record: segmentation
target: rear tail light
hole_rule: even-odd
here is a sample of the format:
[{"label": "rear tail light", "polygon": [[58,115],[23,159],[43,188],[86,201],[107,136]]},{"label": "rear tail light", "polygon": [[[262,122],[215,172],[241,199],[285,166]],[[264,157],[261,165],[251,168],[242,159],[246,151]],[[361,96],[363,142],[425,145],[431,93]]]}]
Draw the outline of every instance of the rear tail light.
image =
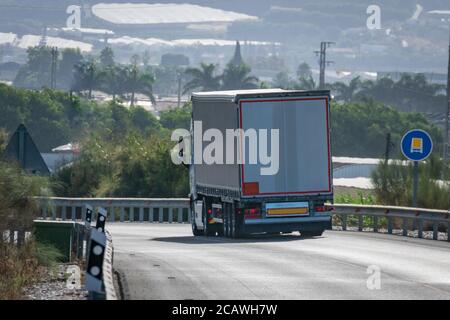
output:
[{"label": "rear tail light", "polygon": [[327,208],[325,205],[321,205],[319,206],[315,206],[314,208],[315,212],[327,212],[332,210],[331,208]]},{"label": "rear tail light", "polygon": [[261,210],[258,208],[246,208],[248,209],[244,209],[244,215],[246,219],[252,219],[261,218]]}]

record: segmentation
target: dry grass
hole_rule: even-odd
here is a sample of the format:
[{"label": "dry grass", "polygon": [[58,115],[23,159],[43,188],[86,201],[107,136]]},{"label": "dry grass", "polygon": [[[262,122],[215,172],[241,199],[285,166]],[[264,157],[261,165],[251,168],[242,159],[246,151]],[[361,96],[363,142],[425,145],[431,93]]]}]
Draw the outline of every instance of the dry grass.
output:
[{"label": "dry grass", "polygon": [[[47,178],[30,175],[22,171],[17,165],[10,162],[0,161],[0,234],[2,237],[7,230],[31,230],[32,226],[32,222],[37,212],[38,204],[33,197],[46,194],[49,187]],[[20,299],[22,288],[39,278],[41,272],[47,264],[55,260],[54,250],[50,248],[42,248],[30,239],[20,246],[9,244],[0,239],[0,299]]]},{"label": "dry grass", "polygon": [[27,286],[40,279],[43,274],[55,267],[62,257],[61,253],[55,248],[49,245],[37,244],[34,240],[30,239],[25,244],[20,247],[8,244],[0,244],[0,300],[21,299],[23,287]]},{"label": "dry grass", "polygon": [[5,244],[0,245],[0,299],[20,299],[22,295],[21,291],[24,286],[30,284],[35,281],[39,274],[39,269],[38,261],[33,252],[34,244],[28,241],[26,244],[19,248],[13,245]]}]

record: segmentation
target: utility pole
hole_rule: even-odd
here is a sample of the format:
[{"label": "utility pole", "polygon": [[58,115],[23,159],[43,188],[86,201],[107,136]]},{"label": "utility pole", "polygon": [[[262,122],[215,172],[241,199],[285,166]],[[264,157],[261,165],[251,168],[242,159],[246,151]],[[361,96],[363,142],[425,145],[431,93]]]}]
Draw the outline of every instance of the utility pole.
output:
[{"label": "utility pole", "polygon": [[47,44],[47,26],[45,26],[43,30],[43,32],[39,42],[39,46],[42,47],[46,46]]},{"label": "utility pole", "polygon": [[58,52],[58,48],[56,47],[52,47],[51,50],[51,78],[50,85],[51,89],[55,89],[56,85],[56,74],[57,66]]},{"label": "utility pole", "polygon": [[335,62],[331,61],[327,61],[326,58],[326,49],[331,46],[335,42],[321,42],[320,49],[320,51],[315,51],[316,55],[319,55],[320,74],[319,85],[319,89],[324,89],[325,87],[325,74],[326,66],[330,65],[331,64]]},{"label": "utility pole", "polygon": [[447,82],[447,101],[446,114],[444,124],[444,147],[443,149],[444,171],[447,167],[448,156],[449,140],[449,133],[450,105],[450,36],[449,38],[449,59],[448,63]]},{"label": "utility pole", "polygon": [[386,138],[386,142],[385,157],[385,161],[387,165],[388,163],[388,161],[390,157],[390,152],[393,147],[394,147],[394,143],[391,140],[391,133],[387,133]]},{"label": "utility pole", "polygon": [[177,104],[178,108],[181,107],[181,89],[182,85],[181,87],[182,78],[181,71],[178,71],[177,74],[178,90]]}]

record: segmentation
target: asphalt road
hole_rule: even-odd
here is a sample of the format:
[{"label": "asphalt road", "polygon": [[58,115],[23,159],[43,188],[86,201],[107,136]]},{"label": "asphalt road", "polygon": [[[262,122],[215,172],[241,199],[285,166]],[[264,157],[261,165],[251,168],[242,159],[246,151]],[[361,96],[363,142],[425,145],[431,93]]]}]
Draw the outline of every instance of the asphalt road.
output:
[{"label": "asphalt road", "polygon": [[[450,243],[445,242],[371,233],[328,231],[321,237],[312,239],[302,239],[297,233],[277,236],[261,236],[236,240],[220,238],[193,237],[189,225],[171,224],[114,223],[109,225],[115,250],[114,267],[122,272],[128,287],[129,299],[450,299]],[[380,271],[380,286],[377,290],[376,272],[368,275],[367,269]],[[370,276],[369,288],[367,283]]]}]

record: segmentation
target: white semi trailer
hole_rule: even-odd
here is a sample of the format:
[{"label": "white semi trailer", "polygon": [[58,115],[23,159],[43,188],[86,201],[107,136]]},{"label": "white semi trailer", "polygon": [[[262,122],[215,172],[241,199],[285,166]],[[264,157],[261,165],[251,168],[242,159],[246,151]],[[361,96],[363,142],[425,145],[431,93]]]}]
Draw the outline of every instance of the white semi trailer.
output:
[{"label": "white semi trailer", "polygon": [[190,177],[191,221],[193,234],[211,236],[218,234],[233,238],[252,233],[275,233],[299,231],[304,237],[320,236],[325,229],[331,228],[331,216],[323,204],[333,199],[329,112],[330,92],[326,90],[316,91],[292,91],[277,89],[193,93],[192,98],[192,120],[190,140]]}]

